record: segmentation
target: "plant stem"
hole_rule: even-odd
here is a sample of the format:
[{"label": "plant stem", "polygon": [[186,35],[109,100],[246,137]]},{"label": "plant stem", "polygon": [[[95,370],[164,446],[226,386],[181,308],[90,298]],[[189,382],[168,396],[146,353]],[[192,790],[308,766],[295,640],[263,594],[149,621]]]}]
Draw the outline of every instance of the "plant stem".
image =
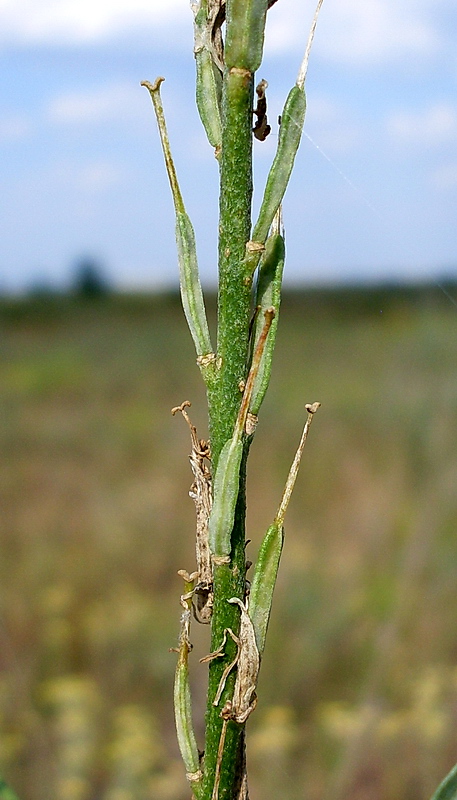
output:
[{"label": "plant stem", "polygon": [[[227,602],[231,596],[243,597],[245,589],[245,518],[246,506],[245,497],[246,455],[242,463],[240,479],[240,491],[235,516],[232,557],[230,565],[214,566],[214,601],[212,625],[212,649],[217,649],[222,642],[224,629],[229,627],[236,632],[238,628],[239,608]],[[234,642],[228,637],[224,658],[218,658],[210,663],[205,747],[204,780],[202,800],[211,800],[215,781],[217,758],[223,723],[220,713],[226,699],[234,694],[235,670],[229,674],[221,699],[217,707],[213,705],[213,700],[217,692],[224,668],[234,659],[236,648]],[[237,796],[236,789],[242,778],[244,758],[244,726],[230,721],[228,724],[222,762],[218,796],[218,800],[231,800]],[[241,569],[236,569],[237,565],[241,565]]]},{"label": "plant stem", "polygon": [[245,270],[243,264],[246,243],[249,239],[251,223],[252,176],[252,125],[253,77],[249,71],[233,69],[225,73],[223,88],[223,126],[220,185],[218,332],[217,355],[220,366],[218,400],[210,410],[210,434],[212,451],[213,469],[217,466],[218,457],[225,442],[231,437],[241,398],[240,384],[246,376],[251,300],[251,282],[245,280]]},{"label": "plant stem", "polygon": [[[218,332],[217,353],[219,372],[216,397],[209,410],[213,476],[223,446],[232,436],[242,396],[243,383],[246,378],[249,347],[249,327],[251,311],[251,280],[247,280],[243,262],[251,227],[252,175],[252,117],[254,77],[248,69],[234,67],[225,71],[223,83],[222,110],[222,142],[220,181]],[[237,632],[239,624],[239,609],[226,601],[233,596],[244,600],[246,567],[245,558],[245,485],[248,448],[246,445],[241,464],[239,491],[231,540],[231,563],[214,566],[214,598],[211,649],[216,650],[221,644],[225,627]],[[215,659],[210,664],[207,709],[203,799],[211,800],[215,783],[217,760],[223,722],[220,713],[226,699],[233,695],[235,675],[230,674],[218,706],[212,705],[225,667],[235,657],[236,645],[229,640],[223,657]],[[243,775],[244,755],[244,726],[228,721],[218,788],[218,800],[231,800],[237,796]]]},{"label": "plant stem", "polygon": [[[212,590],[211,648],[209,670],[204,763],[201,769],[192,727],[187,658],[190,646],[188,636],[192,592],[197,592],[202,578],[200,566],[191,576],[182,573],[189,585],[182,599],[184,611],[175,686],[175,705],[178,737],[187,772],[198,800],[240,800],[247,797],[244,739],[244,723],[255,706],[255,692],[261,648],[256,645],[257,634],[245,603],[246,589],[245,530],[246,502],[246,465],[258,410],[268,385],[275,331],[270,329],[279,309],[284,250],[280,221],[280,207],[293,165],[303,126],[306,102],[303,88],[310,43],[295,87],[291,90],[284,109],[277,152],[267,182],[258,222],[251,232],[253,113],[266,116],[265,111],[253,110],[254,74],[261,64],[267,10],[276,0],[193,0],[197,76],[197,104],[206,132],[220,164],[218,321],[216,354],[212,350],[198,271],[194,232],[184,207],[170,151],[159,91],[161,79],[146,85],[151,94],[157,118],[176,211],[176,228],[184,309],[197,351],[197,359],[207,387],[213,487],[211,510],[207,510],[208,552],[211,556],[213,585]],[[257,614],[267,621],[282,541],[271,543],[268,537],[262,563],[272,577],[267,595],[258,590]],[[252,288],[253,275],[260,262],[262,270],[258,280],[257,310],[262,312],[250,332],[253,297]],[[220,27],[225,20],[225,49]],[[282,528],[282,517],[275,520],[276,528]],[[202,582],[209,592],[208,578]]]}]

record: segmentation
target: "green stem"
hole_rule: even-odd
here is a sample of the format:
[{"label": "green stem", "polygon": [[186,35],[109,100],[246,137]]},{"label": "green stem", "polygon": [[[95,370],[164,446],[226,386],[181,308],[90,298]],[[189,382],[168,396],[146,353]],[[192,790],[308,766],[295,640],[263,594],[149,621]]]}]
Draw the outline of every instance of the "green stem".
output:
[{"label": "green stem", "polygon": [[[237,633],[239,622],[239,609],[227,600],[234,596],[244,598],[245,590],[245,565],[246,463],[249,449],[246,445],[240,471],[240,487],[236,509],[232,544],[231,563],[227,565],[214,566],[214,601],[212,623],[212,650],[216,650],[222,642],[224,631],[228,626]],[[212,800],[216,771],[217,759],[223,723],[220,714],[225,702],[233,696],[236,675],[234,669],[228,676],[224,691],[217,707],[213,703],[224,669],[233,659],[236,653],[236,647],[232,639],[228,637],[224,657],[215,659],[210,663],[209,672],[208,704],[207,709],[203,791],[201,800]],[[241,783],[244,761],[244,726],[230,721],[227,728],[218,793],[218,800],[231,800],[237,797],[237,788]]]},{"label": "green stem", "polygon": [[[306,106],[304,87],[309,51],[321,0],[318,6],[305,56],[295,87],[291,90],[284,109],[277,152],[268,177],[258,220],[251,234],[252,178],[252,138],[254,74],[261,64],[267,10],[277,0],[194,0],[197,105],[209,140],[220,164],[219,273],[217,349],[213,354],[199,277],[194,232],[183,202],[171,154],[160,96],[161,77],[153,84],[146,83],[154,105],[176,212],[176,228],[183,306],[197,352],[197,360],[207,386],[213,486],[212,510],[208,514],[209,548],[213,569],[213,607],[209,675],[204,762],[201,773],[199,755],[192,727],[188,666],[191,593],[197,574],[184,577],[189,582],[182,600],[184,611],[175,684],[175,710],[179,745],[196,800],[239,800],[248,796],[245,772],[244,722],[252,707],[235,714],[234,688],[240,694],[244,679],[251,679],[246,655],[255,651],[256,681],[259,655],[263,648],[282,543],[282,522],[299,462],[294,463],[276,519],[263,544],[253,584],[251,620],[258,646],[245,636],[245,617],[240,639],[224,636],[229,627],[232,634],[239,634],[240,616],[237,600],[243,610],[246,589],[245,530],[246,504],[246,464],[255,425],[255,418],[268,385],[280,299],[284,246],[279,223],[279,208],[290,177],[301,134]],[[257,305],[261,313],[250,334],[253,275],[261,259],[257,290]],[[225,53],[221,28],[225,15]],[[248,685],[250,698],[255,687]],[[271,229],[276,214],[278,223]]]},{"label": "green stem", "polygon": [[253,355],[252,363],[247,380],[232,437],[224,444],[213,479],[213,502],[208,525],[208,538],[213,564],[228,563],[232,547],[231,537],[235,516],[236,503],[238,498],[240,479],[240,466],[243,455],[246,424],[254,386],[262,360],[267,339],[274,317],[274,308],[267,308],[264,313],[264,324]]},{"label": "green stem", "polygon": [[253,77],[249,71],[242,69],[233,69],[225,73],[223,91],[223,131],[221,161],[219,248],[218,340],[217,351],[219,370],[219,386],[218,403],[210,407],[210,431],[213,465],[215,469],[223,445],[231,437],[242,395],[242,383],[246,377],[251,301],[251,280],[245,280],[244,257],[246,244],[249,239],[251,219],[252,177],[252,125]]},{"label": "green stem", "polygon": [[[252,281],[247,279],[243,261],[251,227],[252,175],[252,119],[254,76],[248,68],[235,65],[225,70],[222,100],[222,148],[220,164],[219,279],[217,363],[219,371],[216,396],[209,409],[213,475],[223,446],[232,437],[241,401],[243,385],[247,374]],[[245,446],[241,464],[239,489],[231,541],[231,559],[229,564],[214,565],[214,598],[211,649],[216,650],[221,644],[225,628],[229,627],[237,633],[239,622],[239,609],[227,600],[233,596],[244,600],[246,567],[245,556],[245,487],[248,446]],[[233,695],[235,673],[230,674],[218,706],[212,705],[224,670],[236,654],[235,644],[229,639],[224,657],[215,659],[210,663],[207,709],[203,799],[212,800],[223,720],[220,715],[225,701]],[[218,789],[218,800],[231,800],[236,796],[242,777],[244,758],[244,726],[230,721],[227,725]],[[227,37],[232,36],[230,19],[242,0],[232,0],[227,9]]]}]

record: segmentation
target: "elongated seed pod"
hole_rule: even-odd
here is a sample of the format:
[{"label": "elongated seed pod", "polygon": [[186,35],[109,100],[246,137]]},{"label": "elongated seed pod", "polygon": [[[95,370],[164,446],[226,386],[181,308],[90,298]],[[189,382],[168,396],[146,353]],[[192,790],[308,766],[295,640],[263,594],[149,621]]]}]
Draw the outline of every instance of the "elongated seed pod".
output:
[{"label": "elongated seed pod", "polygon": [[259,214],[253,233],[252,240],[257,241],[264,241],[283,197],[292,171],[295,158],[300,143],[306,111],[306,96],[304,90],[295,85],[290,91],[285,103],[281,118],[280,134],[278,138],[278,147],[269,173]]},{"label": "elongated seed pod", "polygon": [[221,114],[222,79],[222,64],[218,62],[219,58],[213,37],[214,24],[219,8],[206,0],[202,0],[198,5],[193,5],[194,15],[194,53],[196,61],[196,98],[198,110],[210,144],[215,148],[215,155],[219,159],[222,137]]},{"label": "elongated seed pod", "polygon": [[[281,117],[281,125],[276,154],[269,173],[260,210],[258,219],[251,238],[253,243],[264,243],[276,212],[281,202],[288,184],[301,138],[306,111],[306,99],[304,87],[309,57],[319,13],[323,0],[318,0],[303,61],[301,65],[295,86],[289,92]],[[247,249],[247,259],[252,273],[258,264],[259,255]]]},{"label": "elongated seed pod", "polygon": [[254,347],[256,346],[262,331],[264,314],[265,310],[272,307],[276,310],[268,335],[257,375],[254,383],[250,407],[250,412],[257,416],[265,395],[270,379],[278,322],[285,254],[284,237],[278,233],[274,233],[268,238],[261,264],[258,277],[256,296],[256,303],[257,313],[254,336]]},{"label": "elongated seed pod", "polygon": [[199,50],[195,52],[196,66],[196,95],[197,107],[210,144],[215,148],[216,158],[220,154],[222,139],[222,131],[220,107],[222,88],[222,77],[218,69],[214,64],[211,53],[204,46]]},{"label": "elongated seed pod", "polygon": [[203,356],[212,352],[211,344],[204,303],[199,276],[196,249],[195,236],[192,224],[189,217],[185,211],[176,211],[176,235],[182,302],[187,322],[196,348],[197,356]]},{"label": "elongated seed pod", "polygon": [[249,596],[249,612],[254,628],[259,655],[262,655],[265,645],[266,634],[271,611],[273,592],[276,582],[284,537],[284,529],[282,523],[274,522],[268,529],[261,544]]},{"label": "elongated seed pod", "polygon": [[186,770],[188,779],[192,784],[193,796],[198,800],[202,792],[202,775],[198,750],[193,728],[191,700],[189,681],[188,658],[192,646],[189,639],[191,618],[192,598],[197,573],[188,574],[183,570],[179,571],[185,582],[184,593],[181,597],[181,604],[184,610],[181,616],[181,626],[179,640],[178,659],[175,672],[174,689],[174,703],[175,721],[179,748]]},{"label": "elongated seed pod", "polygon": [[202,290],[199,277],[194,230],[185,209],[172,156],[160,94],[160,86],[164,79],[158,77],[153,85],[146,80],[141,84],[148,89],[152,100],[155,112],[168,176],[172,193],[176,216],[176,236],[179,266],[182,303],[187,321],[196,349],[199,358],[212,354],[212,350]]},{"label": "elongated seed pod", "polygon": [[189,675],[187,659],[180,658],[176,667],[174,687],[174,697],[175,719],[178,743],[181,754],[189,780],[192,781],[192,789],[195,796],[199,797],[199,790],[198,779],[201,778],[198,750],[193,728],[192,718],[191,697],[189,683]]},{"label": "elongated seed pod", "polygon": [[225,44],[225,63],[227,68],[242,68],[248,70],[252,73],[258,69],[262,60],[264,38],[265,20],[268,7],[268,0],[232,0],[227,5],[227,34]]},{"label": "elongated seed pod", "polygon": [[213,557],[217,558],[229,556],[231,549],[231,534],[234,522],[235,510],[239,488],[239,478],[240,468],[243,451],[243,444],[241,438],[235,437],[226,442],[221,451],[213,484],[213,503],[209,520],[208,536],[210,549]]},{"label": "elongated seed pod", "polygon": [[316,412],[320,406],[319,402],[305,405],[308,414],[303,432],[288,475],[280,504],[274,521],[267,531],[262,541],[251,587],[249,603],[249,612],[254,628],[259,654],[263,652],[268,624],[271,611],[272,601],[283,545],[284,535],[284,519],[297,476],[303,452],[311,423]]},{"label": "elongated seed pod", "polygon": [[437,788],[431,799],[432,800],[456,800],[457,796],[457,765],[455,765]]},{"label": "elongated seed pod", "polygon": [[252,274],[256,268],[261,254],[258,249],[253,248],[254,244],[264,244],[275,215],[281,203],[290,178],[296,154],[300,143],[306,111],[306,97],[303,89],[295,85],[289,92],[281,118],[281,126],[277,149],[267,180],[257,222],[254,227],[251,239],[252,244],[248,243],[245,260],[246,274]]}]

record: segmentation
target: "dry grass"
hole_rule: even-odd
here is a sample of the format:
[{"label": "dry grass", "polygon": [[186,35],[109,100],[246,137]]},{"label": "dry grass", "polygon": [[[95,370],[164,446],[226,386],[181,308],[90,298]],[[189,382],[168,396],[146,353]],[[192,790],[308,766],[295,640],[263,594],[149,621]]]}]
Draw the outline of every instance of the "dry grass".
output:
[{"label": "dry grass", "polygon": [[[250,557],[273,516],[300,432],[304,402],[322,401],[286,523],[286,548],[260,680],[258,709],[250,722],[251,800],[425,800],[457,756],[457,347],[455,307],[433,292],[287,296],[283,305],[276,364],[252,453],[249,486]],[[2,306],[1,495],[0,770],[25,800],[184,800],[188,795],[174,740],[171,689],[179,614],[177,568],[192,568],[193,507],[186,494],[190,481],[187,430],[168,410],[186,398],[193,402],[192,417],[204,436],[204,394],[181,312],[175,298],[112,298],[90,305],[66,300]],[[196,660],[207,649],[206,632],[194,626],[196,717],[204,711],[205,673]]]}]

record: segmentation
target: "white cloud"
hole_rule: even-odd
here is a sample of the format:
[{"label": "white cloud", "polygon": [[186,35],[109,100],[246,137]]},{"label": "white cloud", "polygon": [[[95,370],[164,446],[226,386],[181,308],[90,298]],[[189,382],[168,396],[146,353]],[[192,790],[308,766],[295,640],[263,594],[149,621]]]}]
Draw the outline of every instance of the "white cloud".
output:
[{"label": "white cloud", "polygon": [[435,53],[440,45],[440,38],[433,10],[437,5],[450,0],[404,0],[400,3],[394,0],[331,0],[323,8],[318,25],[316,47],[329,60],[356,65],[384,63],[413,56],[427,56]]},{"label": "white cloud", "polygon": [[88,124],[106,122],[114,119],[118,121],[125,115],[126,109],[132,110],[140,104],[139,92],[134,93],[134,88],[139,88],[126,83],[121,83],[96,87],[90,90],[74,91],[63,94],[52,99],[47,107],[47,115],[50,121],[61,124]]},{"label": "white cloud", "polygon": [[40,0],[0,0],[0,20],[1,40],[6,41],[70,43],[103,39],[128,29],[143,26],[157,26],[179,23],[181,19],[188,22],[191,17],[191,12],[185,0]]},{"label": "white cloud", "polygon": [[[454,0],[374,0],[326,0],[320,15],[315,47],[327,59],[356,65],[402,59],[412,55],[424,56],[437,51],[446,32],[439,33],[439,10],[448,8],[451,14]],[[39,0],[0,0],[0,42],[55,42],[63,44],[103,40],[130,30],[173,31],[184,28],[189,32],[192,22],[189,0]],[[270,52],[302,52],[305,46],[316,0],[279,0],[268,14],[267,45]],[[171,47],[181,39],[175,35],[167,35],[167,45]]]},{"label": "white cloud", "polygon": [[[406,59],[412,56],[427,57],[434,55],[442,47],[446,31],[440,31],[438,10],[442,7],[448,8],[452,14],[452,0],[391,0],[326,0],[323,5],[318,24],[314,48],[329,61],[356,66],[363,64],[375,65]],[[268,29],[268,47],[280,52],[304,48],[314,7],[314,0],[305,4],[302,0],[281,0],[270,10]]]},{"label": "white cloud", "polygon": [[405,111],[394,114],[387,120],[387,129],[391,136],[399,143],[416,145],[435,146],[454,140],[457,135],[457,108],[449,103],[440,103],[419,111]]}]

